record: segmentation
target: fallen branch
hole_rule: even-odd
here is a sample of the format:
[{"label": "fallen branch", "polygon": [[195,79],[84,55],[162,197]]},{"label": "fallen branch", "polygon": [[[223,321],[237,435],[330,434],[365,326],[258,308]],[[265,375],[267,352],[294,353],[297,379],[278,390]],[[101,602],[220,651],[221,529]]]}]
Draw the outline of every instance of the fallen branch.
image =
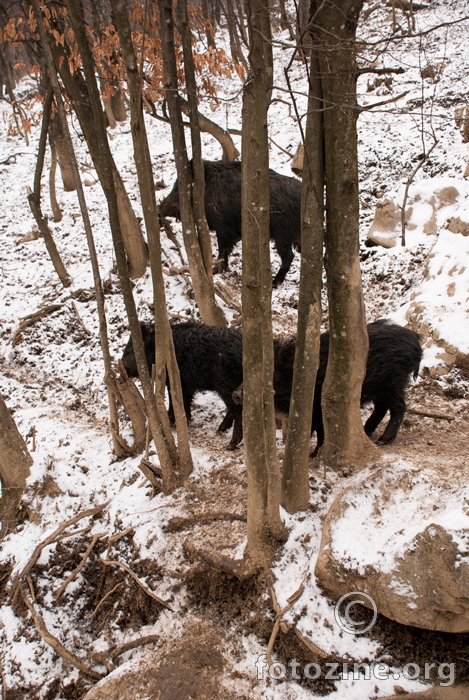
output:
[{"label": "fallen branch", "polygon": [[282,617],[294,604],[297,601],[304,591],[304,586],[302,583],[299,588],[287,599],[288,605],[281,609],[278,604],[273,586],[269,586],[270,593],[273,607],[276,614],[276,618],[269,642],[266,652],[267,662],[270,667],[273,663],[272,656],[272,650],[279,630]]},{"label": "fallen branch", "polygon": [[160,635],[147,635],[149,636],[141,637],[123,644],[109,651],[109,655],[111,659],[114,659],[126,652],[141,646],[159,641],[161,639]]},{"label": "fallen branch", "polygon": [[79,313],[76,305],[74,301],[72,301],[72,305],[77,317],[80,324],[86,333],[88,335],[92,335],[91,331],[86,327]]},{"label": "fallen branch", "polygon": [[21,335],[21,331],[25,328],[35,323],[39,319],[50,314],[59,309],[64,305],[62,304],[52,304],[47,306],[24,317],[19,318],[21,322],[18,328],[15,332],[12,338],[12,346],[16,345]]},{"label": "fallen branch", "polygon": [[58,590],[53,594],[53,599],[58,600],[70,582],[74,580],[74,579],[83,568],[85,565],[91,552],[98,540],[105,536],[108,533],[105,532],[94,535],[79,565],[76,567],[62,584]]},{"label": "fallen branch", "polygon": [[168,523],[163,529],[166,532],[177,532],[183,530],[188,529],[193,525],[202,525],[209,524],[217,520],[246,522],[246,516],[232,513],[217,512],[219,513],[204,513],[188,517],[175,517],[170,519]]},{"label": "fallen branch", "polygon": [[149,589],[138,577],[131,569],[124,564],[118,561],[114,560],[107,560],[100,558],[100,561],[106,566],[117,566],[124,569],[148,595],[161,605],[172,612],[173,611],[169,604],[160,598]]},{"label": "fallen branch", "polygon": [[83,518],[95,515],[103,510],[107,506],[107,502],[100,505],[82,512],[71,518],[60,525],[55,531],[36,546],[30,559],[23,569],[12,581],[10,585],[10,589],[17,586],[20,581],[27,576],[34,565],[43,549],[50,544],[52,544],[65,529],[78,522]]},{"label": "fallen branch", "polygon": [[450,421],[454,420],[455,416],[435,411],[429,411],[423,408],[418,407],[412,408],[409,407],[405,410],[410,414],[439,419]]},{"label": "fallen branch", "polygon": [[49,632],[43,619],[32,600],[30,600],[25,587],[21,582],[20,587],[23,600],[30,611],[37,630],[42,639],[50,646],[63,658],[65,662],[71,664],[88,676],[96,680],[102,679],[106,675],[93,670],[86,662],[72,652],[65,648],[57,638]]},{"label": "fallen branch", "polygon": [[233,297],[226,285],[219,281],[214,283],[214,290],[217,295],[229,306],[235,309],[238,313],[242,314],[242,309],[240,305]]}]

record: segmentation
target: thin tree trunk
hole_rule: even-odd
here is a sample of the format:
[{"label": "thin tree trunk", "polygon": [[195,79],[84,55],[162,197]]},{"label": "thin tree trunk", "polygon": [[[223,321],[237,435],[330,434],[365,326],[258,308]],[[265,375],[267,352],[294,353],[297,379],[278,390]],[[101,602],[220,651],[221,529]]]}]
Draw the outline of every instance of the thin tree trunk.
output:
[{"label": "thin tree trunk", "polygon": [[197,99],[197,90],[193,60],[191,35],[187,11],[187,4],[183,0],[178,3],[179,19],[179,28],[183,50],[185,78],[189,109],[189,116],[191,127],[191,133],[193,173],[194,182],[192,192],[192,204],[199,242],[208,283],[213,293],[212,250],[211,246],[210,233],[205,214],[205,181],[200,132]]},{"label": "thin tree trunk", "polygon": [[273,65],[270,37],[270,20],[268,9],[258,0],[247,0],[248,24],[250,32],[250,61],[252,76],[245,85],[243,101],[242,174],[242,237],[243,375],[244,379],[243,428],[248,478],[248,541],[245,561],[253,567],[265,567],[270,564],[275,540],[283,536],[283,526],[279,512],[280,488],[280,475],[276,451],[274,406],[273,399],[273,343],[271,319],[271,298],[272,284],[269,239],[270,186],[268,152],[267,113],[272,89]]},{"label": "thin tree trunk", "polygon": [[56,150],[58,163],[61,174],[63,185],[65,191],[74,191],[76,187],[71,165],[68,154],[63,129],[58,119],[54,116],[51,120],[49,130],[49,134],[50,142],[54,144]]},{"label": "thin tree trunk", "polygon": [[358,168],[356,122],[358,113],[356,97],[356,80],[357,72],[355,50],[356,25],[362,6],[362,0],[336,0],[335,4],[322,5],[315,19],[319,32],[315,38],[320,42],[319,53],[323,99],[327,108],[324,114],[327,226],[326,247],[326,268],[329,308],[330,342],[327,370],[322,391],[325,442],[322,454],[327,464],[333,468],[363,463],[370,454],[372,443],[364,433],[360,411],[361,390],[366,370],[368,340],[359,259],[359,229]]},{"label": "thin tree trunk", "polygon": [[[65,0],[70,19],[82,60],[84,75],[89,93],[90,103],[95,125],[94,136],[100,160],[100,169],[103,175],[103,186],[108,204],[109,216],[120,283],[129,323],[137,367],[142,386],[150,428],[157,449],[162,471],[164,492],[168,493],[180,483],[180,479],[176,472],[176,456],[170,445],[166,443],[160,423],[151,381],[148,370],[140,325],[132,292],[118,210],[118,199],[114,181],[114,165],[110,150],[102,112],[100,96],[95,75],[95,67],[82,16],[75,0]],[[39,0],[33,0],[36,4]]]},{"label": "thin tree trunk", "polygon": [[291,400],[282,476],[282,504],[291,513],[306,509],[309,503],[309,461],[312,412],[316,378],[319,362],[319,341],[322,316],[321,301],[323,251],[324,205],[324,152],[321,86],[317,53],[313,51],[311,59],[310,82],[304,156],[302,199],[301,268],[299,291],[297,337]]},{"label": "thin tree trunk", "polygon": [[[89,89],[81,71],[75,71],[72,76],[70,69],[70,56],[66,45],[62,46],[51,39],[50,46],[55,65],[77,116],[91,156],[103,189],[109,175],[103,170],[104,160],[97,144],[96,131],[104,122],[104,114],[101,107],[99,115],[93,113]],[[122,234],[129,265],[129,274],[132,279],[139,278],[145,273],[148,261],[148,250],[135,214],[133,210],[123,182],[111,154],[111,167],[115,183],[119,193],[117,204],[119,208],[119,216],[122,222]],[[61,27],[54,24],[53,18],[48,19],[53,28],[60,32]],[[32,5],[34,0],[28,0]]]},{"label": "thin tree trunk", "polygon": [[32,212],[44,241],[54,267],[64,287],[71,286],[71,280],[59,253],[46,219],[43,215],[41,208],[41,183],[45,152],[47,141],[47,135],[50,124],[50,119],[52,103],[52,89],[50,86],[44,103],[42,123],[34,181],[34,191],[28,190],[28,201]]},{"label": "thin tree trunk", "polygon": [[[182,476],[187,477],[193,469],[179,373],[173,343],[172,333],[166,313],[165,290],[161,262],[160,233],[151,160],[142,107],[142,87],[135,54],[125,0],[111,0],[116,27],[118,32],[127,74],[127,82],[130,95],[131,117],[131,126],[138,180],[149,245],[154,295],[156,368],[167,366],[168,370],[178,439],[179,466]],[[161,391],[157,393],[157,405],[166,443],[175,449],[168,416],[163,401],[158,401]],[[164,389],[164,375],[158,383]],[[159,356],[163,361],[159,362]]]},{"label": "thin tree trunk", "polygon": [[[50,80],[54,95],[57,108],[57,120],[61,124],[64,143],[67,153],[67,159],[70,164],[75,182],[81,211],[83,219],[92,268],[99,321],[100,337],[105,373],[110,373],[111,365],[111,360],[109,348],[104,302],[104,294],[101,281],[98,261],[90,222],[77,162],[69,130],[60,86],[42,17],[40,6],[38,0],[32,0],[33,7],[40,34]],[[118,456],[125,456],[121,445],[115,436],[119,433],[118,425],[117,410],[114,396],[108,387],[108,394],[112,440],[114,450]]]},{"label": "thin tree trunk", "polygon": [[204,259],[196,234],[191,195],[192,183],[184,135],[184,130],[178,96],[178,85],[175,53],[173,21],[171,0],[157,0],[160,12],[160,31],[165,79],[165,93],[169,111],[176,166],[178,176],[181,218],[183,234],[194,292],[202,320],[206,323],[213,325],[226,325],[226,320],[222,311],[216,304],[213,289],[205,271]]},{"label": "thin tree trunk", "polygon": [[61,221],[63,217],[60,207],[57,200],[56,187],[57,154],[55,147],[51,142],[50,146],[51,150],[51,163],[49,175],[49,191],[51,208],[53,213],[53,218],[56,223]]},{"label": "thin tree trunk", "polygon": [[33,462],[26,445],[9,411],[1,394],[0,395],[0,470],[1,492],[0,503],[1,507],[0,514],[0,539],[13,530],[17,522],[16,512],[26,485],[26,481],[30,473],[30,467]]}]

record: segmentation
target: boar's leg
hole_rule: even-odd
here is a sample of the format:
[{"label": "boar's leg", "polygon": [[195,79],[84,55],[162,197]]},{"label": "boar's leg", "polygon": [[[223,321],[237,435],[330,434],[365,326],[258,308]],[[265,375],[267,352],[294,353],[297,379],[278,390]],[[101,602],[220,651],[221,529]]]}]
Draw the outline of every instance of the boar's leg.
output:
[{"label": "boar's leg", "polygon": [[390,407],[390,420],[384,432],[378,440],[376,444],[381,445],[389,443],[394,440],[405,415],[406,407],[405,401],[403,397],[394,397]]},{"label": "boar's leg", "polygon": [[273,281],[273,287],[277,287],[282,284],[290,268],[294,258],[294,254],[290,242],[278,241],[277,239],[275,242],[277,250],[282,262],[280,267]]},{"label": "boar's leg", "polygon": [[374,410],[367,420],[365,424],[364,428],[366,435],[370,436],[376,429],[385,416],[387,412],[389,407],[387,403],[380,403],[376,402],[374,406]]},{"label": "boar's leg", "polygon": [[232,436],[231,440],[227,447],[228,450],[234,450],[242,440],[243,436],[242,423],[242,410],[240,406],[236,406],[231,410],[234,418],[234,424]]}]

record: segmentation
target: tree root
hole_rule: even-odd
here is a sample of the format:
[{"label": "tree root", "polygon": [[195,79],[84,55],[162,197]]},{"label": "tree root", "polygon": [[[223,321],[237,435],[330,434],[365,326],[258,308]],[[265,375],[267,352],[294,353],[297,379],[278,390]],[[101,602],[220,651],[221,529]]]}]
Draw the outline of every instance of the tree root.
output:
[{"label": "tree root", "polygon": [[247,520],[246,516],[234,513],[217,512],[215,513],[203,513],[188,517],[175,517],[170,519],[167,525],[163,528],[165,532],[176,532],[187,529],[194,525],[205,525],[217,520],[246,522]]},{"label": "tree root", "polygon": [[250,559],[245,558],[237,560],[223,555],[218,554],[208,549],[198,548],[191,542],[186,540],[183,545],[184,550],[191,559],[196,558],[200,559],[210,566],[217,569],[234,576],[241,581],[246,580],[258,573],[261,567]]},{"label": "tree root", "polygon": [[86,563],[91,552],[98,540],[105,536],[107,533],[106,532],[93,535],[91,542],[86,551],[80,563],[72,572],[62,584],[58,590],[54,592],[53,597],[56,600],[58,600],[68,585],[78,574],[84,567]]},{"label": "tree root", "polygon": [[[79,657],[72,652],[65,648],[57,638],[49,632],[42,616],[37,609],[34,601],[29,598],[24,582],[22,580],[19,584],[22,597],[31,614],[37,630],[41,638],[50,646],[63,658],[65,662],[70,663],[81,671],[87,676],[96,680],[101,680],[105,675],[94,670],[85,662]],[[33,599],[35,592],[31,591]]]},{"label": "tree root", "polygon": [[172,608],[170,607],[168,603],[160,598],[149,589],[128,566],[116,560],[109,560],[100,558],[100,561],[106,566],[116,566],[124,569],[136,582],[147,594],[148,596],[152,598],[165,608],[173,612]]},{"label": "tree root", "polygon": [[50,535],[36,546],[31,557],[26,565],[23,569],[10,583],[10,588],[13,592],[13,597],[16,597],[18,586],[22,580],[27,576],[34,565],[43,549],[50,544],[52,544],[65,529],[78,522],[83,518],[95,515],[100,512],[106,507],[107,503],[105,503],[84,511],[64,522]]},{"label": "tree root", "polygon": [[280,626],[282,617],[294,604],[300,597],[304,591],[304,586],[302,583],[299,588],[287,599],[288,605],[282,609],[279,607],[273,587],[269,585],[269,590],[271,597],[273,607],[276,617],[274,625],[266,652],[267,662],[270,667],[273,663],[272,656],[272,651]]}]

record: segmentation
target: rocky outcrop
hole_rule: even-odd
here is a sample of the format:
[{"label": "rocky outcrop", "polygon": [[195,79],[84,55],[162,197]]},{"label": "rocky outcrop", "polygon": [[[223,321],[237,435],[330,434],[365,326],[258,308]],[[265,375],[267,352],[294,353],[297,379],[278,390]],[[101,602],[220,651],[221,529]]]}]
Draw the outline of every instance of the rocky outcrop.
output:
[{"label": "rocky outcrop", "polygon": [[[396,464],[362,473],[336,498],[325,520],[321,547],[316,566],[316,575],[322,587],[336,599],[352,591],[362,591],[373,597],[379,613],[402,624],[448,632],[469,632],[469,488],[464,485],[468,483],[469,468],[416,467],[401,461]],[[401,513],[408,514],[404,526]]]}]

